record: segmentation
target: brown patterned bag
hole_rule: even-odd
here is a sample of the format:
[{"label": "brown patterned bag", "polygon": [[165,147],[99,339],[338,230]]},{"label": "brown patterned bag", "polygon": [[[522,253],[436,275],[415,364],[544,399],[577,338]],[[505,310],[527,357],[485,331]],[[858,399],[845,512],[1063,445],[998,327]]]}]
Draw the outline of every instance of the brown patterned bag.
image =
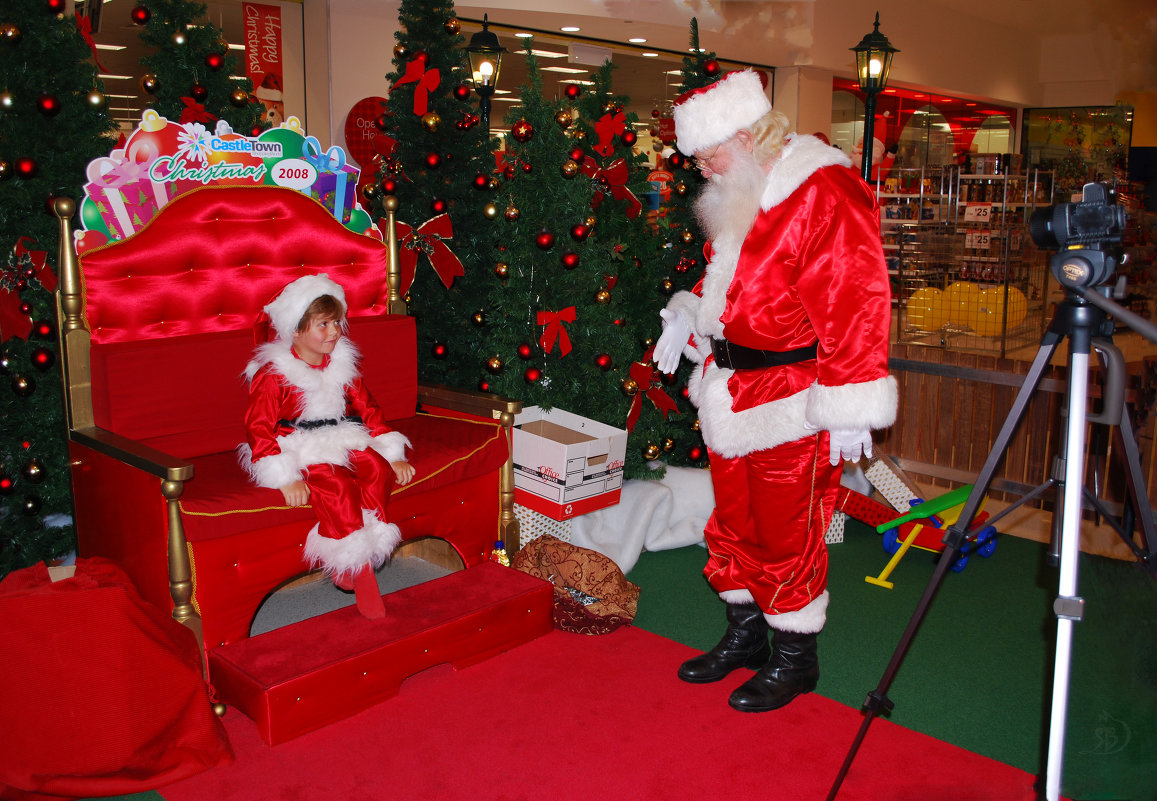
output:
[{"label": "brown patterned bag", "polygon": [[601,553],[571,544],[550,535],[544,535],[526,544],[515,556],[511,563],[512,567],[554,584],[554,622],[557,629],[583,634],[605,634],[631,622],[637,611],[640,588],[627,580],[615,562]]}]

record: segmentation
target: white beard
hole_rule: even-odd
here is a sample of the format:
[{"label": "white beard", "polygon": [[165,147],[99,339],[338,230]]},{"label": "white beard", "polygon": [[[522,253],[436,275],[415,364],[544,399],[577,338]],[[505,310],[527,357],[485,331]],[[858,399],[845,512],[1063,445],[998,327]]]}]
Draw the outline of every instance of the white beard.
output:
[{"label": "white beard", "polygon": [[716,241],[742,242],[760,209],[760,200],[766,183],[766,173],[750,154],[733,151],[733,163],[726,173],[713,175],[694,203],[694,211],[700,224],[711,239]]}]

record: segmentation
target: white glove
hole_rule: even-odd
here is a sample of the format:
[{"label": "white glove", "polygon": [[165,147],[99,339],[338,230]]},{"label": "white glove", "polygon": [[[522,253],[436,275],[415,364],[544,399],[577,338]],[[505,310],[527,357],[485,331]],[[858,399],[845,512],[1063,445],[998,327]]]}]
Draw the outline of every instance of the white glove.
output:
[{"label": "white glove", "polygon": [[691,332],[689,326],[678,313],[664,308],[660,313],[663,323],[663,331],[654,349],[653,358],[658,369],[663,373],[672,374],[677,370],[684,348],[688,343]]},{"label": "white glove", "polygon": [[873,453],[871,435],[869,429],[859,430],[830,430],[830,464],[834,466],[839,464],[841,457],[845,460],[852,461],[860,461],[861,455],[871,458]]}]

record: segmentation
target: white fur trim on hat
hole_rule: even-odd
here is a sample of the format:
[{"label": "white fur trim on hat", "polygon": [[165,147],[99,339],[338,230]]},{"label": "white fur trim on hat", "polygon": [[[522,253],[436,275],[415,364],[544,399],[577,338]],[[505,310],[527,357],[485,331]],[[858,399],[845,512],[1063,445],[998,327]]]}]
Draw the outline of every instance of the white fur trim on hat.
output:
[{"label": "white fur trim on hat", "polygon": [[730,73],[715,83],[686,93],[675,101],[673,113],[677,144],[681,152],[688,155],[724,143],[740,130],[750,127],[773,107],[764,91],[762,81],[753,70],[743,70]]},{"label": "white fur trim on hat", "polygon": [[327,274],[306,275],[293,281],[284,288],[277,298],[265,306],[264,310],[269,316],[271,324],[281,340],[291,341],[299,323],[312,302],[317,298],[324,295],[331,295],[339,301],[344,315],[348,308],[343,287],[328,278]]}]

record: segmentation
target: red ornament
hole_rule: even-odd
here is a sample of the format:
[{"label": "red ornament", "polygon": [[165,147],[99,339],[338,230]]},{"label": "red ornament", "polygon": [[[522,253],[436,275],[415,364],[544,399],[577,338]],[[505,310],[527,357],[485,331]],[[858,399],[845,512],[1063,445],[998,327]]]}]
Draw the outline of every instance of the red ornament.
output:
[{"label": "red ornament", "polygon": [[382,191],[385,195],[392,195],[396,194],[398,186],[397,181],[394,177],[388,176],[383,178],[380,184]]},{"label": "red ornament", "polygon": [[633,130],[627,129],[621,134],[620,138],[624,145],[629,146],[633,146],[637,141],[637,135]]},{"label": "red ornament", "polygon": [[131,19],[134,24],[142,26],[148,23],[151,17],[151,12],[145,5],[138,5],[131,10],[130,15]]},{"label": "red ornament", "polygon": [[720,66],[718,62],[712,58],[703,63],[703,73],[708,76],[715,76],[719,74],[720,70]]},{"label": "red ornament", "polygon": [[538,368],[530,367],[524,373],[524,380],[528,383],[532,384],[538,381],[541,377],[542,373]]},{"label": "red ornament", "polygon": [[489,187],[489,176],[484,173],[478,173],[473,180],[473,184],[476,189],[483,190]]},{"label": "red ornament", "polygon": [[580,223],[571,227],[570,234],[573,239],[580,242],[585,240],[589,236],[590,230],[586,224]]},{"label": "red ornament", "polygon": [[44,115],[50,117],[55,116],[61,109],[60,103],[56,97],[50,94],[45,93],[40,96],[37,102],[38,110]]},{"label": "red ornament", "polygon": [[41,338],[50,338],[54,333],[52,325],[48,322],[43,320],[35,321],[33,325],[32,333]]},{"label": "red ornament", "polygon": [[603,371],[609,370],[612,364],[612,359],[608,354],[602,353],[597,356],[595,360],[596,365]]},{"label": "red ornament", "polygon": [[425,65],[428,61],[428,53],[424,50],[418,50],[414,52],[412,59],[420,61]]},{"label": "red ornament", "polygon": [[205,63],[208,68],[213,71],[219,70],[224,66],[225,58],[223,54],[214,52],[212,52],[205,56]]},{"label": "red ornament", "polygon": [[579,262],[579,258],[578,254],[572,251],[568,251],[561,256],[561,261],[564,267],[568,269],[572,269],[578,266]]},{"label": "red ornament", "polygon": [[660,111],[657,109],[652,109],[651,114],[652,118],[659,118],[660,116]]},{"label": "red ornament", "polygon": [[573,161],[580,163],[584,160],[585,155],[583,149],[579,146],[575,146],[568,154],[569,158]]},{"label": "red ornament", "polygon": [[448,350],[445,344],[440,342],[435,342],[431,351],[434,358],[439,359],[443,359],[448,355]]},{"label": "red ornament", "polygon": [[375,124],[379,131],[383,131],[387,130],[389,123],[389,117],[388,113],[383,113],[375,119]]},{"label": "red ornament", "polygon": [[703,450],[698,446],[694,446],[688,450],[687,455],[690,461],[697,462],[702,460],[703,456]]},{"label": "red ornament", "polygon": [[32,157],[21,157],[16,160],[15,165],[18,176],[25,178],[31,178],[36,174],[38,167],[37,163]]},{"label": "red ornament", "polygon": [[469,99],[471,91],[470,87],[464,84],[460,84],[453,89],[453,96],[460,101],[465,101]]},{"label": "red ornament", "polygon": [[526,343],[521,343],[517,349],[518,356],[523,359],[528,359],[531,357],[532,353],[531,347]]},{"label": "red ornament", "polygon": [[568,84],[565,90],[565,93],[568,98],[573,100],[579,97],[582,93],[582,89],[579,85],[573,84]]},{"label": "red ornament", "polygon": [[208,98],[208,90],[202,83],[195,83],[190,90],[190,95],[197,103],[202,103]]},{"label": "red ornament", "polygon": [[444,213],[447,209],[447,204],[443,199],[434,198],[431,203],[431,213],[438,214]]},{"label": "red ornament", "polygon": [[529,174],[532,170],[532,166],[529,162],[523,161],[520,164],[523,172]]},{"label": "red ornament", "polygon": [[42,372],[47,370],[53,365],[54,359],[54,354],[46,348],[40,347],[33,350],[31,354],[31,359],[34,366]]},{"label": "red ornament", "polygon": [[683,166],[686,161],[686,157],[677,151],[667,157],[667,162],[671,167],[676,168]]},{"label": "red ornament", "polygon": [[62,13],[66,6],[65,0],[47,0],[47,7],[50,12],[54,14]]},{"label": "red ornament", "polygon": [[480,379],[478,385],[478,389],[483,392],[490,392],[490,386],[488,381],[484,379]]},{"label": "red ornament", "polygon": [[0,476],[0,494],[7,495],[11,493],[14,487],[14,482],[12,478],[8,476]]},{"label": "red ornament", "polygon": [[553,247],[555,240],[555,235],[544,229],[536,235],[536,244],[539,249],[544,250],[549,250]]},{"label": "red ornament", "polygon": [[523,118],[513,124],[511,132],[516,141],[523,143],[528,142],[533,136],[534,130],[532,125]]},{"label": "red ornament", "polygon": [[430,152],[425,157],[425,162],[428,168],[435,169],[440,165],[442,160],[440,155],[435,152]]}]

